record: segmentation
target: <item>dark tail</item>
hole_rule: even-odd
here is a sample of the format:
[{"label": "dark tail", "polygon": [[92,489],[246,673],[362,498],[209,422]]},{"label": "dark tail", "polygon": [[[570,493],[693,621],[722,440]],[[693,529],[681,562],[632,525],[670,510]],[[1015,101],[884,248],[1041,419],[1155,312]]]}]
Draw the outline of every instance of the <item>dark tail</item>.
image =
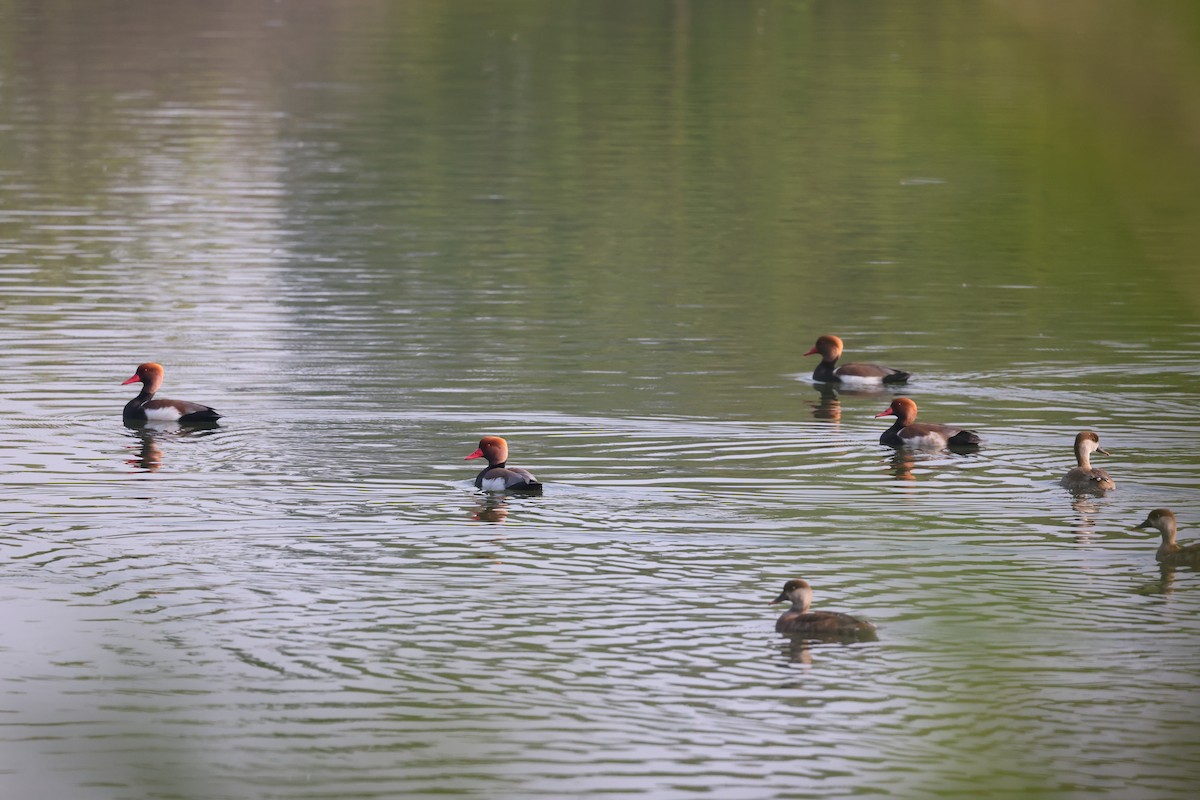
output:
[{"label": "dark tail", "polygon": [[222,417],[214,408],[207,407],[202,410],[191,412],[180,417],[179,422],[185,424],[197,424],[214,423]]},{"label": "dark tail", "polygon": [[975,447],[981,444],[982,440],[975,432],[971,431],[963,430],[948,439],[949,446],[956,447]]},{"label": "dark tail", "polygon": [[890,374],[884,376],[882,380],[883,384],[902,384],[907,382],[911,376],[911,373],[897,370]]}]

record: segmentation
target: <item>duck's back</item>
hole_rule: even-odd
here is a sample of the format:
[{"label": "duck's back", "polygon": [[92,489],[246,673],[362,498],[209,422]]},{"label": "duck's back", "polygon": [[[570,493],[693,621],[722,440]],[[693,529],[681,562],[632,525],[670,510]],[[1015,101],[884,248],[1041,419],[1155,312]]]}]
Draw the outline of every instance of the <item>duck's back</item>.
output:
[{"label": "duck's back", "polygon": [[932,447],[955,446],[966,447],[978,445],[983,441],[975,432],[947,425],[932,423],[913,423],[902,428],[898,433],[898,439],[903,443],[912,447]]},{"label": "duck's back", "polygon": [[486,491],[503,491],[510,490],[541,491],[542,485],[534,475],[524,468],[495,466],[486,468],[479,473],[475,480],[476,488]]},{"label": "duck's back", "polygon": [[1176,545],[1174,549],[1167,549],[1160,547],[1157,553],[1157,560],[1163,564],[1174,565],[1187,565],[1200,566],[1200,542],[1192,542],[1184,546]]},{"label": "duck's back", "polygon": [[905,383],[910,377],[910,373],[887,366],[875,364],[849,363],[837,368],[833,373],[835,379],[848,383],[877,383],[896,384]]},{"label": "duck's back", "polygon": [[842,636],[860,634],[873,634],[876,629],[872,623],[845,613],[826,611],[818,611],[802,613],[798,611],[789,611],[780,616],[776,623],[776,631],[782,633],[810,634],[817,636]]},{"label": "duck's back", "polygon": [[196,402],[160,398],[143,400],[139,397],[129,401],[124,408],[123,418],[134,421],[147,420],[189,422],[214,422],[221,418],[221,414],[211,407]]},{"label": "duck's back", "polygon": [[1092,492],[1104,492],[1115,488],[1115,483],[1105,470],[1095,468],[1087,469],[1080,467],[1074,467],[1061,479],[1060,485],[1073,492],[1081,493]]}]

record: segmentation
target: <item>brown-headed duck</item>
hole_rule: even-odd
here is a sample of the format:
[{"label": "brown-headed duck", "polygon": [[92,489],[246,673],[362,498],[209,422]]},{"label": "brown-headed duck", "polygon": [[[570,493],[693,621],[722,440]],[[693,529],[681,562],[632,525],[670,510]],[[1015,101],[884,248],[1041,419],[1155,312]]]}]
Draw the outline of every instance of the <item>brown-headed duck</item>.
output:
[{"label": "brown-headed duck", "polygon": [[480,440],[478,448],[464,459],[486,458],[489,465],[478,473],[474,482],[476,488],[489,492],[512,491],[541,491],[542,485],[529,471],[522,468],[507,466],[508,448],[506,440],[497,436],[485,436]]},{"label": "brown-headed duck", "polygon": [[142,382],[142,391],[125,405],[123,413],[124,420],[132,422],[155,421],[173,421],[183,423],[208,423],[217,421],[221,416],[215,409],[195,402],[154,397],[163,380],[164,370],[159,363],[147,362],[138,366],[134,375],[122,382],[122,386],[137,382]]},{"label": "brown-headed duck", "polygon": [[1173,565],[1183,564],[1200,566],[1200,540],[1187,542],[1181,545],[1176,542],[1177,522],[1175,514],[1168,508],[1159,508],[1151,511],[1143,522],[1134,527],[1139,529],[1154,528],[1160,531],[1163,540],[1156,552],[1156,560],[1162,563]]},{"label": "brown-headed duck", "polygon": [[782,591],[772,604],[790,602],[792,607],[777,619],[775,629],[779,633],[804,635],[814,638],[874,638],[876,627],[870,622],[845,613],[826,611],[809,611],[812,598],[812,588],[807,581],[800,579],[786,581]]},{"label": "brown-headed duck", "polygon": [[909,379],[910,373],[882,365],[853,363],[834,368],[843,351],[843,342],[838,336],[826,334],[819,337],[814,346],[803,355],[821,354],[821,361],[813,372],[812,379],[817,382],[829,382],[856,385],[903,384]]},{"label": "brown-headed duck", "polygon": [[917,404],[908,397],[896,397],[885,411],[875,415],[876,417],[893,416],[897,418],[895,423],[880,436],[880,443],[894,447],[929,448],[955,447],[960,448],[972,448],[977,446],[983,441],[975,432],[951,426],[932,423],[916,423]]}]

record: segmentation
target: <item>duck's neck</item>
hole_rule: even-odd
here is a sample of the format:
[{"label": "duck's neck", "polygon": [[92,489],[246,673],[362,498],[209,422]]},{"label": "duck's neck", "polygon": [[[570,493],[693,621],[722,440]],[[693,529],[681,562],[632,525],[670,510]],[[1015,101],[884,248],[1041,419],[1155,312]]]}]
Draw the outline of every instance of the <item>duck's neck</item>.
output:
[{"label": "duck's neck", "polygon": [[792,599],[791,611],[803,614],[808,612],[811,604],[811,593],[807,591]]},{"label": "duck's neck", "polygon": [[1090,459],[1091,449],[1085,445],[1078,445],[1075,453],[1078,467],[1089,472],[1092,468],[1090,464]]},{"label": "duck's neck", "polygon": [[1166,520],[1161,528],[1162,540],[1162,544],[1159,551],[1171,552],[1180,549],[1176,542],[1177,531],[1175,522],[1172,520]]},{"label": "duck's neck", "polygon": [[835,379],[835,367],[837,360],[836,358],[829,360],[822,358],[822,360],[814,370],[812,377],[814,381],[819,381],[828,382]]}]

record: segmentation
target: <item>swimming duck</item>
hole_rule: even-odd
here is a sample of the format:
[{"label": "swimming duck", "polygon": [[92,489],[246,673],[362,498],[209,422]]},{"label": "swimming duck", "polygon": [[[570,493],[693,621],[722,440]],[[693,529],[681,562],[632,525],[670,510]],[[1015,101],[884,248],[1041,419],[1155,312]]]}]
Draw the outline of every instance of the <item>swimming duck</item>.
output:
[{"label": "swimming duck", "polygon": [[1134,527],[1139,529],[1152,528],[1159,530],[1162,536],[1162,542],[1156,553],[1156,560],[1162,563],[1175,565],[1179,564],[1200,565],[1200,540],[1190,541],[1183,545],[1176,543],[1177,520],[1174,513],[1168,508],[1159,508],[1151,511],[1143,522]]},{"label": "swimming duck", "polygon": [[159,363],[147,362],[138,366],[134,375],[122,382],[122,386],[141,381],[142,385],[141,393],[126,404],[123,411],[123,416],[126,421],[138,422],[150,420],[195,423],[215,422],[222,416],[213,408],[194,402],[161,398],[154,399],[155,394],[161,386],[164,370]]},{"label": "swimming duck", "polygon": [[880,444],[896,447],[930,448],[953,447],[965,448],[978,446],[983,441],[975,432],[945,425],[930,423],[916,423],[917,407],[914,401],[906,397],[896,397],[885,411],[875,415],[876,418],[892,415],[897,417],[896,422],[880,436]]},{"label": "swimming duck", "polygon": [[801,634],[816,638],[856,638],[873,637],[876,628],[872,623],[845,613],[826,611],[809,611],[813,591],[807,581],[800,579],[786,581],[782,591],[772,604],[776,604],[786,601],[791,602],[791,608],[779,617],[774,628],[778,633]]},{"label": "swimming duck", "polygon": [[487,459],[488,466],[479,472],[474,481],[476,488],[489,492],[510,491],[541,491],[542,485],[529,471],[522,468],[507,467],[508,447],[506,440],[496,436],[485,436],[480,440],[478,448],[463,460],[469,460],[482,457]]},{"label": "swimming duck", "polygon": [[821,361],[812,373],[812,380],[819,382],[840,382],[850,384],[903,384],[910,378],[910,373],[881,365],[852,363],[834,368],[843,351],[843,341],[835,335],[822,335],[817,339],[815,345],[803,355],[821,354]]},{"label": "swimming duck", "polygon": [[1102,494],[1115,488],[1115,483],[1104,469],[1090,467],[1090,454],[1095,451],[1110,456],[1108,451],[1100,447],[1098,435],[1092,431],[1082,431],[1077,434],[1074,444],[1074,449],[1077,466],[1069,471],[1060,481],[1060,485],[1077,494],[1089,493],[1094,494]]}]

